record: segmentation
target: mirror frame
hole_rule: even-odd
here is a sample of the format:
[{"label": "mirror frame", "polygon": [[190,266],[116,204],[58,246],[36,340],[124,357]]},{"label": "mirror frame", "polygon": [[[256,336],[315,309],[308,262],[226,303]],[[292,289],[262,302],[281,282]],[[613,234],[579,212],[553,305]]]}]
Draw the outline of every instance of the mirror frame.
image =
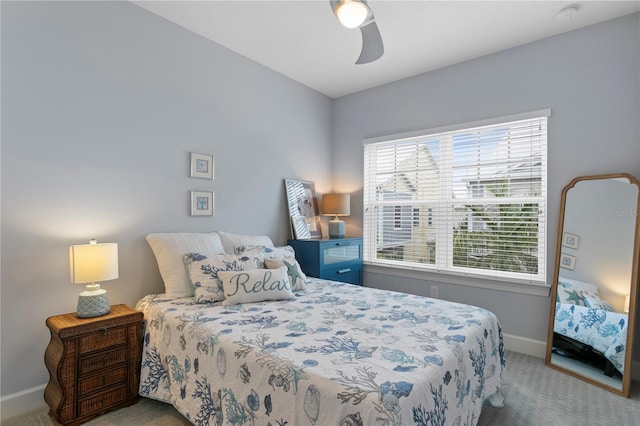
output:
[{"label": "mirror frame", "polygon": [[[633,346],[634,340],[637,292],[638,284],[638,256],[640,252],[640,182],[632,175],[623,173],[576,177],[562,190],[556,246],[554,275],[551,290],[550,308],[545,365],[614,393],[628,398],[630,394],[630,388],[632,376]],[[550,363],[553,343],[553,327],[554,323],[560,266],[566,199],[568,191],[580,182],[592,180],[617,179],[623,178],[628,180],[630,185],[635,185],[638,189],[638,196],[636,202],[636,214],[630,289],[630,303],[628,315],[626,350],[624,364],[624,373],[622,379],[622,388],[618,389],[555,364]]]}]

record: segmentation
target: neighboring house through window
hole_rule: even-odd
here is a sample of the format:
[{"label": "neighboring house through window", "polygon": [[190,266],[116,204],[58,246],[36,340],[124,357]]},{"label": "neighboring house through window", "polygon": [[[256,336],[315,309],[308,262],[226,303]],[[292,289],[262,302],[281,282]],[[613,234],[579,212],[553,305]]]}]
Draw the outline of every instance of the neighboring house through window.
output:
[{"label": "neighboring house through window", "polygon": [[365,140],[364,217],[364,259],[366,263],[469,274],[496,276],[540,282],[545,282],[546,236],[546,206],[547,118],[549,110],[447,128]]}]

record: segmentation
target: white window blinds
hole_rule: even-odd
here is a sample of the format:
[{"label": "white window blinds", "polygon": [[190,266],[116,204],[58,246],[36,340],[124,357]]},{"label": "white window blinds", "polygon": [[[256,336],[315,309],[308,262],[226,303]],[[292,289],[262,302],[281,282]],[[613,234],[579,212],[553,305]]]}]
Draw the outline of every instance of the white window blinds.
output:
[{"label": "white window blinds", "polygon": [[545,280],[546,239],[547,115],[537,112],[538,116],[465,128],[364,142],[364,260],[369,263],[482,275],[540,282]]}]

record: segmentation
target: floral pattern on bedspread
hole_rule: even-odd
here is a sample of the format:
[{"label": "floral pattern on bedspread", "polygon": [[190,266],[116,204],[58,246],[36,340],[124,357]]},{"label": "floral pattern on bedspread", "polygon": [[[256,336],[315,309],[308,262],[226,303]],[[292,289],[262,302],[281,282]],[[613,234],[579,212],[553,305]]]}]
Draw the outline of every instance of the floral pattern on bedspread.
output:
[{"label": "floral pattern on bedspread", "polygon": [[616,369],[623,373],[624,368],[628,315],[611,311],[586,307],[572,304],[556,303],[556,309],[554,325],[554,332],[568,337],[590,346],[601,353],[610,361]]},{"label": "floral pattern on bedspread", "polygon": [[502,332],[497,318],[486,309],[428,298],[312,278],[306,289],[291,300],[224,306],[219,302],[205,305],[193,303],[193,299],[163,300],[160,295],[145,296],[136,307],[145,313],[146,328],[140,385],[140,395],[171,403],[194,424],[201,425],[459,425],[476,425],[484,401],[489,399],[493,406],[502,406],[505,365]]}]

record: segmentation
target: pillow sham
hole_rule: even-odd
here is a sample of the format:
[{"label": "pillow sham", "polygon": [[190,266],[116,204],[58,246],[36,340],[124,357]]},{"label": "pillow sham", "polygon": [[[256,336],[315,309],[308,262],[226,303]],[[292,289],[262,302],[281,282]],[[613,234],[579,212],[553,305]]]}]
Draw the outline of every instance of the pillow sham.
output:
[{"label": "pillow sham", "polygon": [[225,253],[230,254],[238,254],[237,248],[256,246],[274,247],[274,245],[270,237],[263,235],[240,234],[218,231],[217,233],[219,236]]},{"label": "pillow sham", "polygon": [[164,283],[166,298],[173,298],[191,297],[194,293],[193,287],[189,281],[183,263],[183,254],[190,252],[196,252],[214,254],[224,254],[224,249],[219,236],[215,233],[155,233],[145,236],[155,256],[159,271]]},{"label": "pillow sham", "polygon": [[218,276],[222,282],[224,293],[224,298],[223,305],[233,305],[243,303],[290,299],[295,297],[291,289],[291,285],[288,279],[286,268],[284,267],[277,269],[262,269],[241,271],[223,272],[219,272]]},{"label": "pillow sham", "polygon": [[307,277],[303,272],[299,264],[294,257],[286,257],[282,259],[265,259],[265,266],[269,269],[277,269],[282,267],[286,267],[288,277],[293,291],[305,290]]},{"label": "pillow sham", "polygon": [[242,249],[238,246],[238,254],[239,254],[253,258],[258,262],[264,264],[265,260],[270,259],[274,259],[295,258],[295,252],[292,246],[269,247],[263,246],[255,246],[253,247],[246,247]]},{"label": "pillow sham", "polygon": [[198,253],[186,253],[183,258],[184,266],[186,270],[193,287],[193,294],[195,303],[209,303],[224,300],[224,295],[222,283],[219,278],[219,274],[223,271],[242,271],[250,269],[257,269],[259,266],[254,259],[232,255],[209,255]]},{"label": "pillow sham", "polygon": [[582,294],[584,302],[586,307],[594,309],[598,309],[612,312],[616,312],[615,308],[611,304],[606,301],[602,299],[596,294],[587,291],[583,291]]}]

